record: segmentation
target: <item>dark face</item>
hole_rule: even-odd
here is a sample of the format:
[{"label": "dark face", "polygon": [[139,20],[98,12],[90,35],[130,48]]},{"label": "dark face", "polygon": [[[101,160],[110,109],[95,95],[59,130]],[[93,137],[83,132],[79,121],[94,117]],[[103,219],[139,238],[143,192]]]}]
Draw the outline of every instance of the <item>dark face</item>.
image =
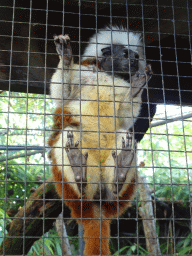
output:
[{"label": "dark face", "polygon": [[138,70],[139,68],[139,55],[135,52],[131,50],[128,49],[122,45],[113,45],[113,47],[107,47],[102,49],[103,59],[102,57],[101,63],[101,67],[106,71],[113,71],[115,76],[116,75],[117,75],[124,78],[124,79],[129,80],[130,72],[132,77]]}]

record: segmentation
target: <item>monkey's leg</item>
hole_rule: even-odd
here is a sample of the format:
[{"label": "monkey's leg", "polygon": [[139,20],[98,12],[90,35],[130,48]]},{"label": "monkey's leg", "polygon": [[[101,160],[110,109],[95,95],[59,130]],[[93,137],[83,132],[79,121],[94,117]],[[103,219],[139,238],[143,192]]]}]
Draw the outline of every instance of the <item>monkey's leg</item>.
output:
[{"label": "monkey's leg", "polygon": [[79,189],[80,193],[83,192],[84,194],[84,190],[86,185],[87,180],[86,176],[87,168],[87,162],[88,154],[86,151],[83,155],[81,152],[78,148],[79,142],[80,141],[76,141],[74,145],[73,134],[72,132],[68,132],[67,134],[67,138],[68,140],[66,144],[66,148],[65,148],[70,164],[75,176],[75,180]]},{"label": "monkey's leg", "polygon": [[132,98],[136,97],[141,90],[146,84],[150,79],[151,78],[153,73],[151,67],[151,65],[147,65],[145,70],[144,74],[142,74],[139,72],[138,72],[132,77],[131,86],[131,92]]},{"label": "monkey's leg", "polygon": [[67,66],[69,66],[71,64],[72,56],[72,50],[70,44],[70,37],[67,35],[62,35],[56,36],[55,34],[54,38],[54,42],[56,46],[57,51],[60,56],[63,60],[63,64]]},{"label": "monkey's leg", "polygon": [[[105,218],[102,221],[95,217],[97,219],[85,219],[83,222],[84,234],[85,244],[84,255],[109,255],[111,254],[109,249],[110,229],[110,220],[106,219],[106,216],[102,216]],[[110,218],[110,214],[108,217]]]},{"label": "monkey's leg", "polygon": [[114,179],[114,183],[113,190],[114,194],[115,194],[119,193],[122,188],[124,183],[126,179],[127,174],[131,166],[135,153],[135,144],[134,139],[132,135],[127,133],[126,137],[126,141],[123,136],[122,139],[122,149],[118,156],[114,150],[112,153],[112,155],[114,159],[115,163],[115,168],[114,173],[115,171]]}]

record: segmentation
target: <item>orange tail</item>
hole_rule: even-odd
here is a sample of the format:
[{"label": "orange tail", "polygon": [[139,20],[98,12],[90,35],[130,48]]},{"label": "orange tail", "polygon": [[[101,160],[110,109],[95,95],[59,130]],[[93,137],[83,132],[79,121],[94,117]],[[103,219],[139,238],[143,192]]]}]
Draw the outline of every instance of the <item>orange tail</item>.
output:
[{"label": "orange tail", "polygon": [[84,230],[85,246],[84,255],[110,255],[109,245],[110,231],[110,221],[108,220],[84,220],[83,223]]}]

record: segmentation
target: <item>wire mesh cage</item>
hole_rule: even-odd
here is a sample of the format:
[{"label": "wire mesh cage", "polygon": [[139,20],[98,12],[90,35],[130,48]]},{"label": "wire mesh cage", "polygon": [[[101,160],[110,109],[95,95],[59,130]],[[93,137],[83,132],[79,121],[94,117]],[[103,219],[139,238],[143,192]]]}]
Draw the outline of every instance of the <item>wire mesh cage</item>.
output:
[{"label": "wire mesh cage", "polygon": [[191,190],[192,165],[191,130],[192,79],[191,28],[192,3],[188,0],[146,1],[120,1],[56,0],[30,1],[18,0],[0,1],[0,121],[0,255],[7,255],[128,255],[188,255],[192,253]]}]

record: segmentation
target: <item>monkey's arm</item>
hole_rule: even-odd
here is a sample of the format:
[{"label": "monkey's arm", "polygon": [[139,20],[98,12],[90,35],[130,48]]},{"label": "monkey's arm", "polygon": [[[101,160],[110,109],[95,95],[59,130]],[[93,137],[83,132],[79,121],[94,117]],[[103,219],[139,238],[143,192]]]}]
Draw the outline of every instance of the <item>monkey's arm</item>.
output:
[{"label": "monkey's arm", "polygon": [[60,36],[55,35],[54,38],[54,44],[55,42],[57,52],[60,57],[61,60],[63,60],[63,65],[64,67],[68,67],[71,63],[72,59],[72,50],[70,44],[70,37],[67,35],[58,35]]},{"label": "monkey's arm", "polygon": [[145,69],[145,70],[144,74],[142,74],[138,71],[135,76],[132,77],[131,86],[131,98],[135,98],[139,94],[142,89],[147,83],[151,78],[153,73],[151,67],[151,65],[147,65]]},{"label": "monkey's arm", "polygon": [[56,46],[56,49],[60,59],[60,61],[56,70],[56,71],[52,77],[50,86],[51,96],[56,101],[57,105],[62,105],[62,101],[60,100],[65,100],[69,97],[71,90],[70,82],[71,80],[71,74],[73,65],[72,50],[70,44],[70,39],[68,35],[61,35],[57,36],[54,36],[54,42]]}]

